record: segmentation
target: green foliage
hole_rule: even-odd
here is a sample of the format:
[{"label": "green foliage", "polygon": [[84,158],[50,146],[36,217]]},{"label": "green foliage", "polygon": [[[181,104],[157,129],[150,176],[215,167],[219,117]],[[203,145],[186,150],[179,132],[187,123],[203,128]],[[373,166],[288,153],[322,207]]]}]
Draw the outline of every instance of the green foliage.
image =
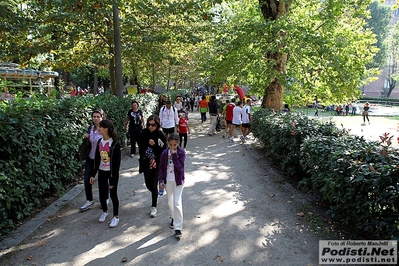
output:
[{"label": "green foliage", "polygon": [[107,94],[97,96],[76,97],[57,99],[44,97],[28,99],[18,98],[14,101],[0,103],[0,231],[13,227],[15,222],[27,216],[37,207],[41,206],[46,195],[53,194],[62,195],[67,187],[75,181],[81,171],[82,166],[75,157],[76,152],[81,142],[82,136],[91,122],[91,112],[102,108],[106,113],[107,119],[113,120],[123,144],[126,136],[122,131],[127,112],[131,107],[131,102],[134,98],[140,103],[140,107],[147,116],[152,113],[157,105],[158,96],[150,94],[142,95],[131,95],[121,98]]},{"label": "green foliage", "polygon": [[319,196],[329,208],[329,213],[352,233],[354,237],[366,237],[372,239],[389,239],[399,235],[398,225],[399,221],[399,151],[391,148],[392,136],[385,134],[380,137],[382,142],[369,142],[360,137],[351,135],[344,129],[339,129],[332,123],[321,124],[298,113],[274,113],[261,109],[253,114],[253,133],[263,144],[266,155],[279,165],[281,170],[287,174],[296,177],[300,187]]},{"label": "green foliage", "polygon": [[333,123],[329,122],[321,125],[316,121],[308,118],[300,113],[277,113],[264,109],[260,109],[253,114],[252,130],[254,135],[261,140],[264,146],[266,155],[279,165],[280,169],[286,174],[293,177],[301,178],[303,173],[299,163],[301,157],[300,150],[300,146],[307,137],[321,134],[328,135],[337,135],[345,133],[341,130],[338,130]]},{"label": "green foliage", "polygon": [[385,144],[388,136],[381,136],[385,143],[369,142],[356,136],[347,135],[339,137],[327,137],[319,136],[305,140],[301,148],[302,154],[301,164],[309,176],[303,180],[302,184],[310,189],[315,193],[320,195],[321,199],[330,207],[329,213],[343,225],[350,228],[353,234],[359,236],[366,236],[372,238],[389,239],[399,234],[398,224],[399,220],[399,196],[398,192],[399,174],[397,166],[399,162],[399,150],[391,149]]}]

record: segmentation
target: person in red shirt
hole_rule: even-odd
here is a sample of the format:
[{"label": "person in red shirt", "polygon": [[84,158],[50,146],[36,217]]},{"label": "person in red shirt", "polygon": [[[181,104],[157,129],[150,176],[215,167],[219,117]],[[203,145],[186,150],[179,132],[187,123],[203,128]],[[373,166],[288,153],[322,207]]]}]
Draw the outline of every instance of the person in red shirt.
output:
[{"label": "person in red shirt", "polygon": [[223,138],[225,138],[226,134],[230,132],[230,130],[233,118],[233,110],[235,106],[234,101],[233,99],[232,102],[229,102],[229,100],[226,100],[225,118],[226,125],[225,127],[225,131],[223,135]]},{"label": "person in red shirt", "polygon": [[[187,141],[188,137],[188,133],[190,133],[190,129],[188,124],[188,120],[184,111],[183,112],[179,112],[179,116],[178,131],[180,139],[180,141],[179,143],[183,144],[183,147],[185,151],[186,149]],[[184,138],[184,144],[182,141]]]}]

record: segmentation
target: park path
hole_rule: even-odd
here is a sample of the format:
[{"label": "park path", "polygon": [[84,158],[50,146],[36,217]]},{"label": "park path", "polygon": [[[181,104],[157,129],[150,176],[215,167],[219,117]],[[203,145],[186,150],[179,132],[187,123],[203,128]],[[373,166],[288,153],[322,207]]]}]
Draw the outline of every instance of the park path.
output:
[{"label": "park path", "polygon": [[[101,212],[99,208],[97,187],[94,188],[95,204],[93,208],[85,212],[79,212],[78,208],[85,200],[83,186],[79,184],[77,196],[61,204],[55,213],[46,217],[43,224],[27,236],[14,248],[4,251],[0,259],[0,265],[44,265],[48,266],[75,265],[197,265],[303,265],[310,266],[318,264],[318,240],[334,239],[326,233],[328,226],[322,223],[310,224],[306,221],[317,221],[318,207],[308,195],[299,192],[288,183],[283,176],[273,169],[252,141],[242,145],[237,138],[234,143],[229,142],[219,133],[211,137],[206,135],[208,121],[204,124],[199,123],[199,114],[195,112],[190,114],[190,124],[193,130],[187,147],[188,153],[186,159],[186,184],[183,193],[184,222],[183,237],[179,241],[173,236],[174,231],[169,228],[169,217],[166,196],[160,197],[158,205],[158,217],[149,219],[150,201],[150,194],[145,187],[142,174],[138,174],[138,161],[129,157],[126,148],[123,153],[120,182],[118,192],[120,200],[120,224],[111,230],[106,223],[97,223]],[[121,262],[124,257],[126,262]]]}]

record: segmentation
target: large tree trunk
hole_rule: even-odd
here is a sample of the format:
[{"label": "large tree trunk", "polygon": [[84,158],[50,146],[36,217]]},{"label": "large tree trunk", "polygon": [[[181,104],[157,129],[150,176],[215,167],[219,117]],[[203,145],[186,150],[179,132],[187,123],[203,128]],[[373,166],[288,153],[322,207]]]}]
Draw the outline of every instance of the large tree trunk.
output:
[{"label": "large tree trunk", "polygon": [[[265,54],[268,60],[269,61],[275,62],[273,66],[276,76],[270,84],[265,88],[264,95],[262,103],[262,107],[275,110],[277,111],[282,109],[283,102],[284,88],[283,83],[279,81],[279,77],[281,77],[284,72],[286,68],[287,58],[287,54],[283,52],[276,51]],[[272,21],[277,20],[281,17],[285,15],[289,12],[289,8],[292,2],[291,0],[282,1],[280,0],[259,0],[260,8],[263,16],[266,21]],[[281,40],[281,33],[275,33],[280,35],[274,38]]]},{"label": "large tree trunk", "polygon": [[121,57],[121,46],[120,33],[119,16],[119,12],[118,8],[116,4],[113,4],[113,11],[114,33],[114,52],[115,71],[116,89],[114,93],[115,95],[119,97],[123,97],[123,92],[124,88],[123,83],[122,64]]}]

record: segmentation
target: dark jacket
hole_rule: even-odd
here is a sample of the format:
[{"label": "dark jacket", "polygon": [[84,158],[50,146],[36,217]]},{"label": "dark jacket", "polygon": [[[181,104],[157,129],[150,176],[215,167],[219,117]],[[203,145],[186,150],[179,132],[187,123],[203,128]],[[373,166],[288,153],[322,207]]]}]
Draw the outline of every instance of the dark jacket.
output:
[{"label": "dark jacket", "polygon": [[215,116],[218,115],[218,105],[216,101],[215,100],[211,100],[208,104],[208,107],[209,113],[211,116]]},{"label": "dark jacket", "polygon": [[[113,140],[113,141],[110,148],[110,162],[111,176],[109,180],[109,185],[114,187],[116,182],[119,178],[119,173],[121,162],[121,147],[118,141]],[[94,161],[94,171],[92,175],[94,177],[99,169],[99,167],[101,159],[99,149],[99,143],[100,143],[102,139],[100,139],[97,143],[97,144]]]},{"label": "dark jacket", "polygon": [[[184,184],[185,176],[184,167],[185,157],[186,155],[184,150],[180,148],[178,148],[176,152],[177,153],[172,154],[172,159],[174,166],[175,179],[176,183],[177,186],[182,185]],[[168,150],[170,149],[166,149],[161,155],[158,178],[159,183],[163,183],[166,184],[167,180],[167,174],[168,154]]]},{"label": "dark jacket", "polygon": [[[157,168],[158,168],[159,162],[161,155],[161,153],[165,150],[167,145],[166,141],[166,137],[164,133],[160,130],[156,130],[152,132],[150,132],[148,128],[146,128],[142,130],[138,143],[140,158],[139,160],[140,166],[139,172],[141,173],[145,170],[149,170],[149,158],[147,158],[146,151],[148,147],[152,148],[155,155],[155,160],[157,164]],[[150,139],[153,139],[155,143],[152,147],[149,143]],[[160,140],[164,143],[162,147],[158,144],[158,140]]]}]

